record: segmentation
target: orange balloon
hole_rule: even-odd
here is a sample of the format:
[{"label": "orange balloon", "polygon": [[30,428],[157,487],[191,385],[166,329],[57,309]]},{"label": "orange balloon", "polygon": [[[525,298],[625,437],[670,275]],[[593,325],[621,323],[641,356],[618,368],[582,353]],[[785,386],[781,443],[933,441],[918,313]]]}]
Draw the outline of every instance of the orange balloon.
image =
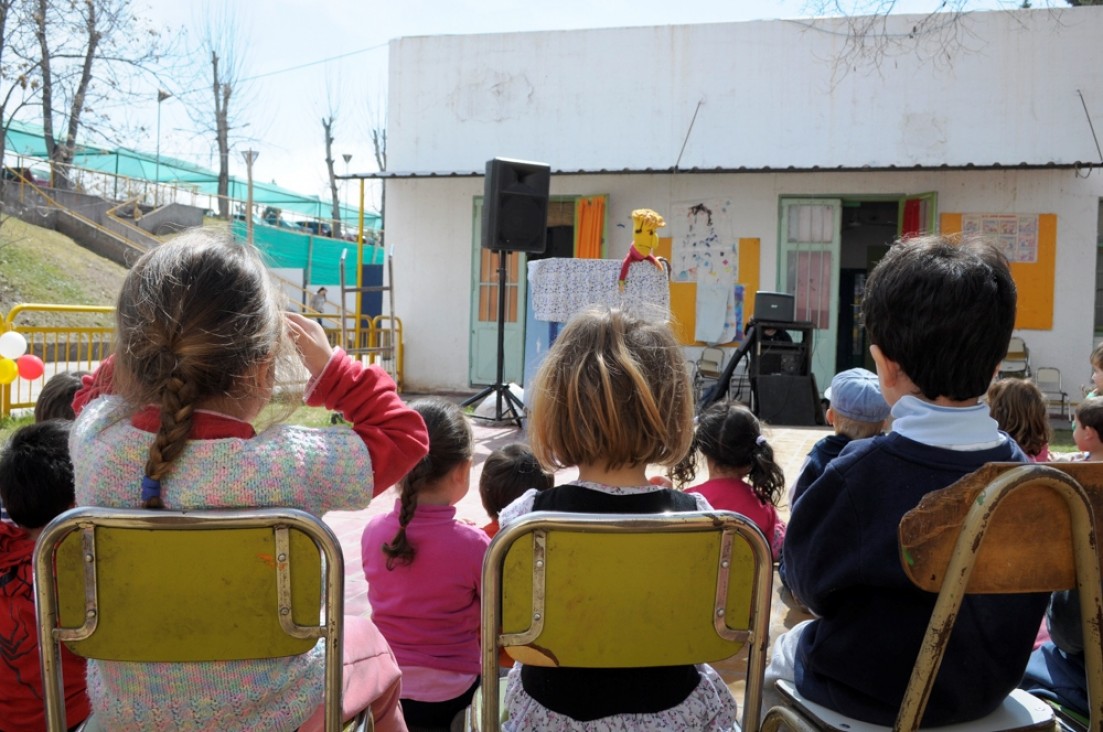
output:
[{"label": "orange balloon", "polygon": [[16,359],[16,362],[19,376],[25,379],[30,380],[37,379],[43,375],[44,371],[44,365],[41,359],[36,356],[29,354],[25,354]]},{"label": "orange balloon", "polygon": [[15,361],[9,358],[4,357],[0,357],[0,384],[6,385],[12,383],[18,375],[18,367]]}]

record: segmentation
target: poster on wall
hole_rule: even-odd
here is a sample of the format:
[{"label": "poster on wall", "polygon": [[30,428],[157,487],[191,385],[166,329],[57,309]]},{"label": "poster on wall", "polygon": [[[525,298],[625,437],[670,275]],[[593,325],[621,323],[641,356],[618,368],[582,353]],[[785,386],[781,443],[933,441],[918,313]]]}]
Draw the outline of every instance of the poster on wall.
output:
[{"label": "poster on wall", "polygon": [[737,256],[737,240],[734,223],[729,212],[731,201],[723,199],[709,199],[675,203],[670,218],[672,241],[672,280],[683,282],[712,283],[725,282],[734,283],[738,275]]},{"label": "poster on wall", "polygon": [[740,283],[738,239],[730,210],[732,206],[731,199],[704,199],[675,203],[670,218],[672,238],[671,277],[674,281],[696,283],[695,340],[706,343],[727,343],[743,338],[743,318],[744,288]]},{"label": "poster on wall", "polygon": [[1038,215],[1000,214],[962,214],[962,233],[966,236],[983,236],[995,242],[1011,263],[1038,263]]}]

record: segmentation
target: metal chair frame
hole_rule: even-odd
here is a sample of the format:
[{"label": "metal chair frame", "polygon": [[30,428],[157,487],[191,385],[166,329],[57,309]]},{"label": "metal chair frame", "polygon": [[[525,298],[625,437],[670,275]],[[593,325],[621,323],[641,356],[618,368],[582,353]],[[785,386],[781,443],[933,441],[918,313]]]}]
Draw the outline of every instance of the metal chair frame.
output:
[{"label": "metal chair frame", "polygon": [[[35,548],[35,587],[41,661],[48,731],[66,731],[59,644],[64,641],[74,653],[88,658],[154,662],[220,660],[207,657],[226,647],[231,659],[282,657],[307,652],[325,638],[325,730],[341,730],[342,656],[344,565],[340,546],[332,531],[319,519],[301,510],[286,508],[231,510],[163,511],[85,507],[70,510],[57,517],[42,531]],[[241,551],[225,553],[221,566],[205,566],[186,575],[174,565],[187,566],[188,558],[167,553],[216,537],[221,546],[241,546]],[[181,599],[195,593],[213,608],[241,608],[244,620],[234,623],[230,617],[196,618],[194,627],[174,617]],[[110,613],[109,607],[126,608],[124,590],[147,600],[135,613],[156,614],[166,632],[146,631],[123,612]],[[230,570],[239,570],[267,589],[261,593],[248,592],[218,579]],[[145,547],[167,546],[172,548],[136,557],[125,549],[137,540]],[[270,608],[270,618],[259,624],[255,621],[256,604]],[[133,573],[134,564],[143,561],[156,563],[155,571]],[[176,638],[170,638],[176,628],[187,629]]]},{"label": "metal chair frame", "polygon": [[[672,665],[716,661],[736,655],[746,644],[749,648],[746,685],[743,703],[743,730],[757,730],[767,648],[773,572],[769,544],[755,525],[746,518],[730,511],[620,515],[535,512],[504,528],[491,543],[483,567],[482,640],[482,686],[466,722],[472,729],[499,730],[500,689],[497,680],[500,647],[522,662],[548,666],[616,667]],[[692,533],[709,545],[699,556],[711,556],[715,573],[710,581],[704,569],[692,578],[708,586],[708,597],[699,596],[695,604],[710,609],[699,614],[689,610],[688,598],[661,584],[662,569],[640,557],[646,545],[659,552],[670,535],[691,540]],[[586,628],[578,629],[580,609],[572,600],[557,599],[554,589],[557,578],[578,578],[592,572],[593,552],[573,550],[578,536],[600,538],[603,547],[627,541],[632,549],[623,555],[657,579],[653,585],[599,574],[586,587]],[[555,640],[555,624],[583,631],[602,642],[564,644]],[[633,626],[645,627],[648,636],[631,643],[620,642],[622,636],[635,632]],[[671,564],[667,571],[686,575],[687,568]],[[660,641],[665,638],[679,641],[670,645]],[[625,606],[631,607],[631,617],[626,617]],[[704,655],[689,661],[687,655]]]},{"label": "metal chair frame", "polygon": [[[1053,467],[1038,465],[1014,466],[974,492],[968,476],[947,491],[960,487],[958,505],[960,530],[943,514],[922,526],[922,504],[905,515],[900,527],[902,563],[911,580],[919,587],[939,593],[893,729],[898,731],[918,729],[964,594],[975,592],[1022,592],[1051,591],[1075,586],[1080,592],[1092,730],[1103,731],[1103,641],[1099,620],[1103,615],[1103,592],[1091,496],[1075,478]],[[1061,524],[1045,527],[1055,552],[1040,556],[1019,550],[1011,562],[1002,553],[1023,539],[1011,523],[1013,511],[998,512],[1005,504],[1022,506],[1045,499],[1056,514],[1064,507],[1070,533],[1062,533]],[[803,710],[795,707],[771,709],[764,719],[761,731],[830,729]],[[919,556],[907,540],[917,535],[933,544],[938,540],[945,551],[932,550],[927,557]],[[845,725],[847,729],[870,729],[874,726],[857,722]],[[1051,717],[1045,729],[1056,729],[1056,720]],[[938,533],[934,540],[920,535]],[[1070,535],[1072,540],[1066,543],[1061,537]],[[975,722],[963,728],[977,728]]]}]

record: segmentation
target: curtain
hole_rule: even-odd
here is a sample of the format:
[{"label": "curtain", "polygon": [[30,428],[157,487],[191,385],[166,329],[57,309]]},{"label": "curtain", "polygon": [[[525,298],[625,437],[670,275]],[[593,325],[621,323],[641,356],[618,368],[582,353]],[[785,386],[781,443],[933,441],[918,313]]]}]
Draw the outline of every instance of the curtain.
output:
[{"label": "curtain", "polygon": [[577,204],[576,257],[582,259],[597,259],[602,257],[605,207],[605,196],[594,196],[585,198],[579,198]]}]

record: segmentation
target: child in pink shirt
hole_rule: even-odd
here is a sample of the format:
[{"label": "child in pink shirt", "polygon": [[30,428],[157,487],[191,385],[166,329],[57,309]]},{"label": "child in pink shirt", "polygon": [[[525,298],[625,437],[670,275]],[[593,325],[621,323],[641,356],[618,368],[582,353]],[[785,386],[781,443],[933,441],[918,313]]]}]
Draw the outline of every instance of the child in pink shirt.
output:
[{"label": "child in pink shirt", "polygon": [[757,418],[746,408],[734,402],[717,402],[699,415],[695,438],[695,449],[671,472],[676,484],[683,486],[692,481],[696,474],[698,452],[704,456],[710,479],[686,492],[704,496],[713,508],[737,512],[751,519],[759,528],[770,543],[774,559],[779,560],[786,527],[777,512],[777,503],[784,492],[785,480],[781,467],[774,461],[774,454]]},{"label": "child in pink shirt", "polygon": [[361,538],[362,559],[374,621],[392,648],[403,674],[401,701],[405,718],[412,727],[448,727],[455,716],[468,706],[480,680],[480,607],[482,562],[490,539],[480,528],[456,520],[456,505],[469,491],[474,446],[471,428],[459,407],[444,399],[425,399],[410,405],[423,416],[429,435],[429,453],[399,482],[400,494],[392,512],[371,518]]}]

